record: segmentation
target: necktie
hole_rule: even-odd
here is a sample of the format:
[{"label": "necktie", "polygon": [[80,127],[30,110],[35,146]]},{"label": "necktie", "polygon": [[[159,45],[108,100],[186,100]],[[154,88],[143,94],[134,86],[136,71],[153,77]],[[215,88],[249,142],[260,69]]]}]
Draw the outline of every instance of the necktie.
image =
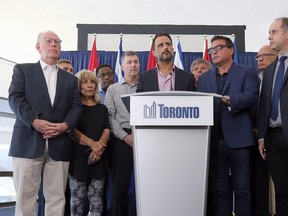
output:
[{"label": "necktie", "polygon": [[282,56],[279,61],[280,63],[279,67],[277,71],[276,77],[274,85],[274,89],[272,99],[271,110],[270,114],[270,118],[275,121],[277,119],[278,115],[278,106],[280,94],[281,89],[282,85],[283,76],[285,68],[285,66],[284,62],[287,57],[288,56]]}]

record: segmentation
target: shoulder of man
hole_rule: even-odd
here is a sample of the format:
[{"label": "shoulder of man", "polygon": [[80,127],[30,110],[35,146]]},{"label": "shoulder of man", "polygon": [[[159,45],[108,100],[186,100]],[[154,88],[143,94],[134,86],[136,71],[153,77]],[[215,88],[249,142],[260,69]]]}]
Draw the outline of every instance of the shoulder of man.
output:
[{"label": "shoulder of man", "polygon": [[140,75],[145,76],[147,76],[148,74],[148,76],[154,73],[157,73],[156,68],[153,68],[147,71],[141,72]]}]

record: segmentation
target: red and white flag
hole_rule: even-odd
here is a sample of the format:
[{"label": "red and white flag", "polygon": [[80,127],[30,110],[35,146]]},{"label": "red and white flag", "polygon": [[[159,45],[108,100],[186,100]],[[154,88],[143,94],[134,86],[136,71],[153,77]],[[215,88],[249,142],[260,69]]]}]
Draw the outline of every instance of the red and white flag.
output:
[{"label": "red and white flag", "polygon": [[152,38],[151,43],[150,50],[148,60],[147,67],[147,71],[152,69],[156,66],[157,62],[157,60],[155,56],[153,55],[152,48],[152,42],[153,38],[151,35],[151,40]]},{"label": "red and white flag", "polygon": [[203,59],[208,60],[206,61],[210,61],[210,56],[208,52],[208,40],[206,35],[204,35],[204,39],[203,54]]},{"label": "red and white flag", "polygon": [[91,51],[89,63],[88,68],[88,70],[90,70],[95,73],[95,69],[99,66],[98,57],[97,49],[96,44],[96,34],[94,34],[93,39],[93,43]]}]

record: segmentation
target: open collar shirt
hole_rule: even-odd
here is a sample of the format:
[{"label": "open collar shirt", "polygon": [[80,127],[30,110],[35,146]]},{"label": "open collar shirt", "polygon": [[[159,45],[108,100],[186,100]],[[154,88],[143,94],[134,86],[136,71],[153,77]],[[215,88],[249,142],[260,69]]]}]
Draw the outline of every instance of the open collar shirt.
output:
[{"label": "open collar shirt", "polygon": [[103,103],[107,106],[109,114],[109,118],[112,130],[112,131],[116,137],[122,140],[123,140],[126,135],[127,137],[127,133],[122,129],[126,128],[129,129],[131,128],[130,121],[130,115],[123,102],[121,98],[122,95],[136,93],[137,85],[137,83],[133,86],[126,82],[124,77],[124,79],[123,80],[108,87],[105,98],[105,103]]}]

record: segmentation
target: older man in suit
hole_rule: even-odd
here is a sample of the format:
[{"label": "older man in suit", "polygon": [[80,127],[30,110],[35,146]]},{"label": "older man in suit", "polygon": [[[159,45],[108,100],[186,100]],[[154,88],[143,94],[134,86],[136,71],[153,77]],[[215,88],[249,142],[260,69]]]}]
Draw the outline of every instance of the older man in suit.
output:
[{"label": "older man in suit", "polygon": [[141,73],[140,74],[139,80],[137,88],[137,92],[152,91],[178,91],[176,90],[185,91],[191,91],[195,90],[195,80],[193,75],[174,66],[173,60],[174,52],[171,36],[167,33],[159,33],[155,35],[155,36],[152,42],[152,48],[153,54],[157,59],[157,66],[151,70]]},{"label": "older man in suit", "polygon": [[64,214],[65,197],[64,195],[67,179],[71,147],[69,132],[76,126],[81,110],[81,105],[80,96],[77,84],[77,79],[72,75],[57,67],[57,61],[59,57],[61,49],[61,40],[55,33],[50,31],[39,33],[37,40],[36,48],[40,55],[40,61],[36,63],[20,64],[16,65],[13,72],[12,81],[9,90],[9,104],[16,116],[16,121],[14,127],[9,154],[13,159],[13,174],[16,193],[16,207],[15,216],[30,215],[36,215],[36,206],[37,196],[41,175],[43,169],[43,190],[46,201],[45,216],[60,216]]},{"label": "older man in suit", "polygon": [[221,99],[215,99],[214,127],[212,127],[211,138],[209,172],[208,195],[208,202],[207,215],[212,216],[220,216],[232,214],[228,212],[228,203],[229,173],[231,170],[232,176],[232,186],[235,196],[235,214],[241,216],[247,216],[251,215],[249,182],[250,168],[250,146],[255,145],[253,133],[251,110],[258,100],[259,81],[257,76],[257,72],[254,68],[236,64],[233,61],[234,52],[233,43],[229,38],[222,36],[216,36],[211,39],[211,47],[209,50],[212,56],[212,60],[216,68],[209,71],[201,75],[198,80],[197,91],[223,95]]},{"label": "older man in suit", "polygon": [[258,128],[258,148],[263,159],[266,159],[268,164],[268,168],[273,180],[275,188],[276,204],[276,212],[277,216],[288,216],[288,98],[288,28],[288,17],[277,18],[270,26],[269,33],[270,46],[278,53],[278,59],[271,64],[265,69],[263,78],[259,105]]}]

